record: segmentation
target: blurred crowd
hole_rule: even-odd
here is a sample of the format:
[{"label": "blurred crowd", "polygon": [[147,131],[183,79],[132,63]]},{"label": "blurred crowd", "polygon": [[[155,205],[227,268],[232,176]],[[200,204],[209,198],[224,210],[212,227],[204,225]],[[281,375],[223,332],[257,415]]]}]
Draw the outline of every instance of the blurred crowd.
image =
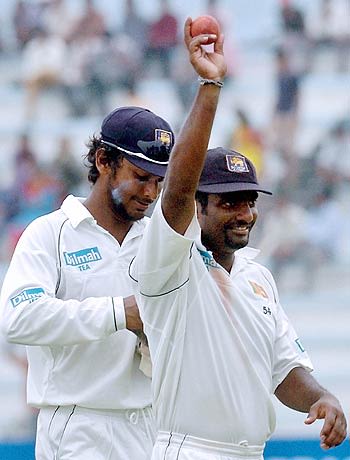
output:
[{"label": "blurred crowd", "polygon": [[[64,0],[16,0],[12,12],[13,41],[1,38],[1,55],[14,53],[20,57],[21,69],[13,83],[20,86],[25,94],[23,131],[19,135],[16,149],[12,156],[14,174],[10,184],[0,187],[0,259],[4,270],[23,228],[36,217],[58,207],[66,194],[86,191],[86,173],[73,154],[69,136],[61,136],[54,157],[44,164],[39,160],[36,150],[37,139],[26,126],[36,118],[38,102],[44,93],[55,92],[65,102],[69,116],[79,119],[96,112],[101,117],[110,110],[109,99],[111,91],[116,90],[123,93],[128,104],[143,105],[144,99],[139,89],[141,82],[155,76],[172,84],[184,118],[197,86],[182,43],[182,21],[171,0],[159,0],[158,13],[151,20],[142,15],[134,0],[123,0],[123,20],[113,29],[98,1],[82,0],[79,8],[72,8],[77,3]],[[319,142],[310,152],[298,152],[296,139],[300,126],[300,100],[305,76],[313,72],[315,61],[321,53],[332,56],[333,72],[350,73],[350,0],[319,0],[311,15],[306,15],[299,2],[276,0],[279,33],[268,47],[272,57],[274,97],[270,117],[265,126],[255,126],[245,108],[236,107],[232,119],[232,128],[229,138],[221,140],[221,144],[242,152],[253,160],[262,182],[266,181],[275,192],[275,197],[262,213],[261,224],[255,237],[257,245],[261,247],[264,260],[274,271],[277,278],[286,266],[296,263],[305,269],[305,286],[312,286],[312,273],[318,265],[338,260],[344,262],[349,253],[345,251],[350,212],[344,195],[349,192],[350,174],[350,136],[349,113],[342,113],[326,131],[320,130]],[[227,80],[234,85],[237,69],[239,72],[238,46],[234,41],[232,33],[228,33],[226,52],[230,68]],[[217,17],[227,33],[228,23],[224,0],[207,0],[205,11]]]}]

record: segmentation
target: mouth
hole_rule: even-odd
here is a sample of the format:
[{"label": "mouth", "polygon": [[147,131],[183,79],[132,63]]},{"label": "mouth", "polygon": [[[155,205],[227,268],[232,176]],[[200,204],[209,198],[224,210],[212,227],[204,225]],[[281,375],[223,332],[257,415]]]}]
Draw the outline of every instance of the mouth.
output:
[{"label": "mouth", "polygon": [[151,203],[147,202],[148,203],[137,200],[135,200],[137,206],[137,210],[143,212],[147,210]]},{"label": "mouth", "polygon": [[250,225],[236,225],[232,227],[230,227],[227,229],[236,235],[241,236],[245,236],[249,235],[249,234],[251,227]]}]

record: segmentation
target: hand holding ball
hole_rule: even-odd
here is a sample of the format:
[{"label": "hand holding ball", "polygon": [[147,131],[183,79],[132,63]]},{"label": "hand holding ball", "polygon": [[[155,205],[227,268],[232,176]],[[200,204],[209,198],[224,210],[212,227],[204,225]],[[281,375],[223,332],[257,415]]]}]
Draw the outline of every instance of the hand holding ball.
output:
[{"label": "hand holding ball", "polygon": [[[214,34],[218,37],[219,33],[219,29],[220,29],[218,21],[213,17],[209,15],[203,15],[198,17],[192,22],[191,27],[191,36],[194,37],[198,35],[205,34]],[[206,44],[210,44],[215,42],[215,40],[209,38]]]}]

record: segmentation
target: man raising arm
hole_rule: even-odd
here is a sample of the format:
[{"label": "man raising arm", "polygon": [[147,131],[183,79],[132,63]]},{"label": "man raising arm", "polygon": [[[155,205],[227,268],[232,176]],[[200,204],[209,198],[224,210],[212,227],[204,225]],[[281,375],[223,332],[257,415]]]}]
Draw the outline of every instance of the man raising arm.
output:
[{"label": "man raising arm", "polygon": [[307,423],[311,423],[317,418],[326,418],[321,434],[322,448],[338,445],[345,438],[346,424],[339,402],[310,376],[312,365],[279,302],[277,288],[269,271],[253,260],[258,251],[247,247],[250,232],[258,216],[256,204],[259,192],[271,194],[258,184],[254,167],[244,155],[221,147],[206,151],[226,68],[223,53],[223,36],[218,36],[212,52],[204,51],[205,36],[192,38],[190,34],[191,18],[185,24],[185,41],[193,66],[202,80],[196,99],[174,147],[165,179],[164,189],[147,228],[137,256],[130,268],[130,275],[134,280],[141,316],[149,343],[153,367],[152,388],[158,435],[151,460],[171,459],[182,460],[212,460],[249,458],[261,460],[265,443],[274,430],[276,420],[271,397],[274,392],[284,404],[301,411],[310,411]]}]

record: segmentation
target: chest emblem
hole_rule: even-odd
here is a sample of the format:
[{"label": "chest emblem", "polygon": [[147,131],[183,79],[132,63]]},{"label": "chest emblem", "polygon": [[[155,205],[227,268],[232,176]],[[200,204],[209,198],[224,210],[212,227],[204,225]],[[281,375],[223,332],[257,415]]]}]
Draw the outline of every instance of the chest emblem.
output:
[{"label": "chest emblem", "polygon": [[268,296],[264,288],[258,284],[254,282],[249,280],[249,282],[251,286],[252,287],[255,294],[264,298],[268,299]]},{"label": "chest emblem", "polygon": [[64,258],[66,265],[71,266],[77,267],[81,271],[83,271],[91,269],[91,264],[97,261],[102,260],[102,257],[98,248],[99,247],[93,247],[89,248],[82,249],[74,252],[63,252]]}]

